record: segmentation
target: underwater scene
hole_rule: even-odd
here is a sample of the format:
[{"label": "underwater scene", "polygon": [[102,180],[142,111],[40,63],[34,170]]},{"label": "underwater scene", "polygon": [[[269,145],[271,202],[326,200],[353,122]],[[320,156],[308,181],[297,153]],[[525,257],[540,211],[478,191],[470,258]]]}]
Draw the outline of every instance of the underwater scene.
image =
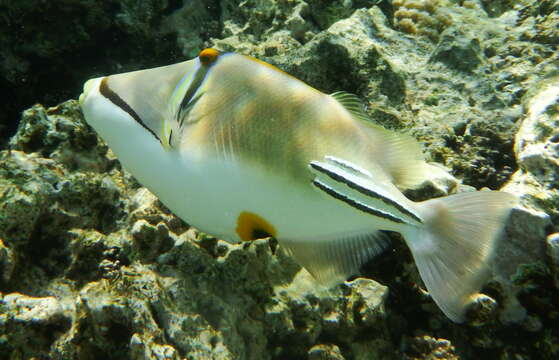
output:
[{"label": "underwater scene", "polygon": [[250,360],[487,359],[559,359],[559,0],[102,0],[23,0],[0,3],[0,88],[5,95],[0,107],[0,359],[246,359]]}]

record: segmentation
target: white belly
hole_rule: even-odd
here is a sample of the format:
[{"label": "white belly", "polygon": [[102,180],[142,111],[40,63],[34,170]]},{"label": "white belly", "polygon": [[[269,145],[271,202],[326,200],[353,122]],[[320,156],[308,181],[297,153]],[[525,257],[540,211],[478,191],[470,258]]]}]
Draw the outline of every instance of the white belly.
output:
[{"label": "white belly", "polygon": [[[276,229],[278,238],[313,238],[352,231],[375,229],[374,219],[369,215],[360,213],[354,209],[324,194],[313,187],[309,180],[308,184],[293,181],[280,175],[274,175],[255,165],[246,164],[242,165],[235,161],[226,161],[217,157],[203,156],[194,151],[167,152],[167,161],[159,163],[160,169],[156,177],[148,176],[138,173],[138,179],[159,197],[161,201],[177,215],[192,225],[207,233],[232,241],[240,240],[236,231],[240,213],[247,212],[255,214],[263,218]],[[165,182],[161,181],[160,175],[165,177]]]}]

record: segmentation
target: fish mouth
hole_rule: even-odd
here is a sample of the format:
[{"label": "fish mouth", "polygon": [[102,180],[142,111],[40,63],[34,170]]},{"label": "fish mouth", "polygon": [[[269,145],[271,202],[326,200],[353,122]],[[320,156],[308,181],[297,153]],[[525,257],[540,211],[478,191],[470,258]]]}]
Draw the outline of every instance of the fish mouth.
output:
[{"label": "fish mouth", "polygon": [[79,99],[79,104],[82,106],[85,100],[85,99],[92,88],[94,83],[97,78],[95,79],[90,79],[85,82],[83,88],[83,92],[80,94]]}]

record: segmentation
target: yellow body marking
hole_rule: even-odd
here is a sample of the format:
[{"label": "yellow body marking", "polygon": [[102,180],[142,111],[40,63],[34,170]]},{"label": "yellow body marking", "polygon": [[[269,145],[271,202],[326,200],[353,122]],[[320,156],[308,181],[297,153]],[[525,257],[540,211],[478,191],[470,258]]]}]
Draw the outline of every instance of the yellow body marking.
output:
[{"label": "yellow body marking", "polygon": [[275,228],[268,222],[264,219],[258,215],[247,211],[242,211],[237,220],[237,224],[236,231],[242,241],[250,241],[262,238],[269,237],[276,237],[277,232]]}]

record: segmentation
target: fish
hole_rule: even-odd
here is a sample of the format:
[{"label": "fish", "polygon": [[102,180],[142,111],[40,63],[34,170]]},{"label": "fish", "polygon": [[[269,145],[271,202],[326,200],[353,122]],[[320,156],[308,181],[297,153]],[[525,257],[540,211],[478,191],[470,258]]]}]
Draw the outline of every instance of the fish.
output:
[{"label": "fish", "polygon": [[190,225],[204,232],[233,243],[271,237],[321,284],[330,286],[344,281],[387,247],[387,232],[399,232],[410,250],[426,289],[443,313],[454,322],[465,322],[468,308],[488,277],[489,265],[511,209],[517,204],[517,196],[502,191],[473,191],[417,202],[408,199],[401,191],[422,177],[428,169],[419,143],[410,135],[387,130],[370,119],[359,97],[346,92],[325,94],[268,63],[249,56],[207,48],[201,51],[196,58],[172,65],[94,78],[85,83],[79,100],[85,119],[109,146],[126,169],[161,200],[171,211]]}]

